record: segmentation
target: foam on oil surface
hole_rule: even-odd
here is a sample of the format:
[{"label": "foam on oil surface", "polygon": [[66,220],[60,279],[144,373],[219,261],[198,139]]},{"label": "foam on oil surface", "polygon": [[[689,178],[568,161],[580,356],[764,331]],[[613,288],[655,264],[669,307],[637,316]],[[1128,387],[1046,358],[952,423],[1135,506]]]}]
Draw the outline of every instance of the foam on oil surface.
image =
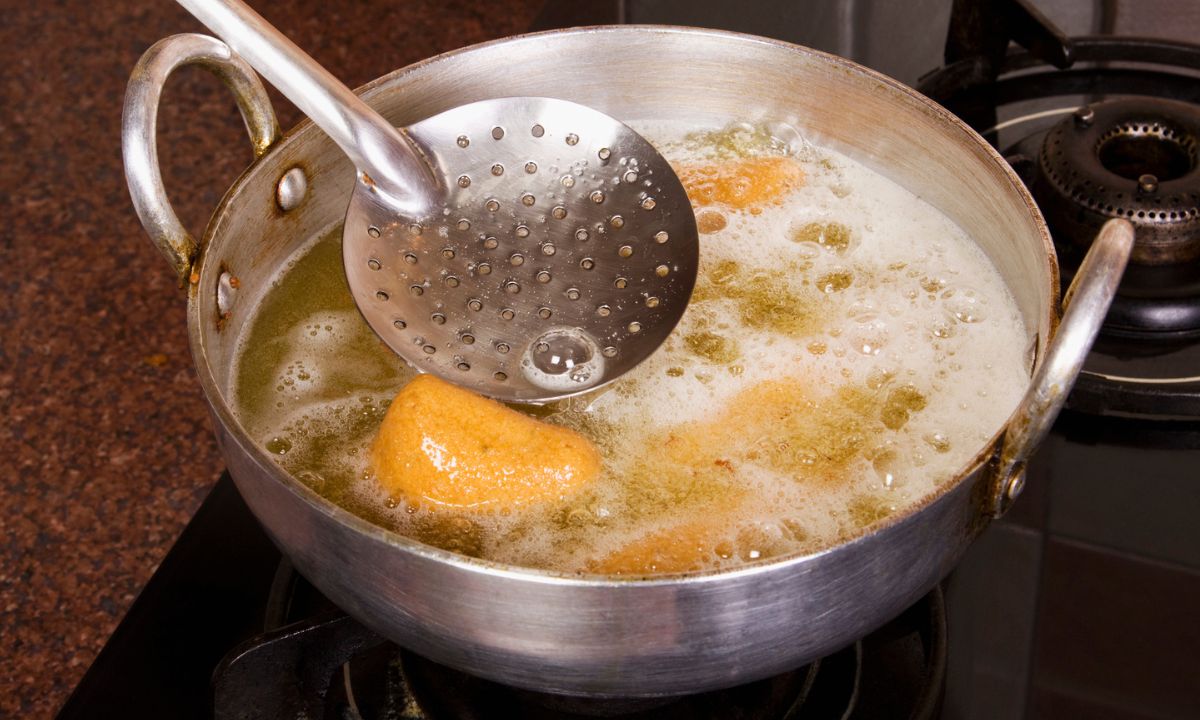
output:
[{"label": "foam on oil surface", "polygon": [[[385,496],[366,468],[366,450],[391,396],[412,375],[370,332],[348,298],[337,295],[336,239],[324,241],[282,278],[244,342],[237,391],[243,419],[288,470],[355,512],[424,541],[502,562],[570,571],[603,570],[605,561],[648,537],[683,533],[705,517],[700,565],[711,569],[830,545],[915,502],[960,471],[1002,425],[1027,383],[1027,338],[1014,303],[983,253],[952,222],[904,189],[841,155],[811,147],[792,132],[745,128],[686,136],[679,127],[639,127],[677,167],[718,164],[732,158],[774,155],[793,158],[804,169],[805,183],[774,203],[737,211],[701,207],[701,227],[722,229],[702,235],[701,274],[689,311],[663,348],[612,387],[538,411],[546,420],[575,428],[596,442],[605,457],[605,474],[595,487],[562,503],[526,513],[463,516]],[[326,298],[307,311],[285,302],[292,293]],[[313,292],[314,278],[331,289]],[[254,350],[265,343],[279,351]]]}]

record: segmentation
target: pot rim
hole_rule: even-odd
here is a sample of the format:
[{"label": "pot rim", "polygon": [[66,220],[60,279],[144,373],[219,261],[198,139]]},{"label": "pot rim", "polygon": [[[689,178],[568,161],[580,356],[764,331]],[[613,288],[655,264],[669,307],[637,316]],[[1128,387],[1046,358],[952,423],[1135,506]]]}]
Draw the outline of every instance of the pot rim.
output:
[{"label": "pot rim", "polygon": [[[463,555],[431,546],[370,522],[332,502],[290,475],[250,436],[228,402],[207,361],[199,311],[198,288],[210,286],[203,281],[189,286],[188,311],[189,342],[200,382],[214,419],[228,429],[239,448],[264,472],[321,513],[371,539],[431,561],[448,564],[466,571],[553,585],[599,588],[659,588],[710,583],[780,571],[830,553],[842,552],[919,515],[922,510],[944,498],[995,458],[1007,429],[1021,411],[1019,402],[996,432],[955,475],[905,507],[846,539],[812,552],[799,552],[746,563],[735,568],[638,576],[618,576],[531,568]],[[1048,228],[1028,189],[1000,154],[968,125],[937,103],[897,80],[840,56],[787,42],[745,33],[670,25],[596,25],[513,35],[451,50],[391,71],[353,90],[368,101],[401,75],[437,65],[467,53],[496,46],[565,35],[633,34],[707,36],[770,47],[823,61],[847,72],[862,75],[897,93],[986,155],[1022,201],[1038,230],[1052,288],[1045,311],[1046,342],[1038,341],[1030,374],[1041,364],[1047,344],[1056,329],[1060,296],[1059,267]],[[207,267],[208,249],[228,206],[261,167],[284,150],[293,139],[318,130],[306,117],[242,172],[222,197],[205,230],[196,264],[201,275],[217,271]],[[990,515],[988,508],[979,506],[980,528]]]}]

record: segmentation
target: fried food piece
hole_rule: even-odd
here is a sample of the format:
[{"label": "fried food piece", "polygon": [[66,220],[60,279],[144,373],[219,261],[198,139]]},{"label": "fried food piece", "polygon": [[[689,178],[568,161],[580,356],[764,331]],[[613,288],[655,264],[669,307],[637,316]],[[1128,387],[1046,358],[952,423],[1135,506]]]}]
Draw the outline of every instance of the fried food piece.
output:
[{"label": "fried food piece", "polygon": [[631,576],[691,572],[712,568],[715,562],[736,557],[743,561],[751,561],[778,554],[783,547],[780,538],[753,524],[741,524],[729,513],[740,506],[735,506],[709,515],[702,519],[686,521],[667,529],[650,533],[587,565],[587,570],[592,573]]},{"label": "fried food piece", "polygon": [[761,210],[762,206],[778,204],[791,191],[803,185],[805,177],[802,167],[792,158],[773,156],[753,158],[705,165],[681,167],[678,174],[693,204],[700,207],[720,205],[736,210]]},{"label": "fried food piece", "polygon": [[616,575],[642,575],[660,573],[679,573],[700,570],[710,566],[716,555],[715,547],[721,540],[723,528],[704,519],[684,523],[666,530],[650,533],[607,555],[588,564],[587,570],[594,573]]},{"label": "fried food piece", "polygon": [[600,454],[588,440],[572,430],[538,421],[503,405],[429,375],[420,375],[407,384],[394,398],[369,453],[375,477],[392,496],[471,511],[506,509],[562,500],[594,481],[601,467]]},{"label": "fried food piece", "polygon": [[[875,409],[866,393],[842,392],[831,398],[814,398],[810,390],[797,380],[768,380],[751,386],[734,397],[715,417],[685,423],[652,437],[647,447],[654,449],[638,461],[630,476],[631,510],[646,509],[651,518],[677,511],[681,519],[665,529],[650,532],[586,564],[588,572],[631,576],[689,572],[715,567],[718,562],[736,556],[748,562],[775,552],[779,543],[745,520],[754,515],[747,504],[756,502],[753,491],[737,482],[739,465],[752,462],[793,476],[797,482],[839,483],[871,433],[862,417]],[[730,428],[755,441],[748,444],[730,443]]]},{"label": "fried food piece", "polygon": [[[878,418],[885,397],[868,389],[847,385],[826,396],[816,394],[797,379],[774,379],[756,383],[739,392],[713,417],[680,424],[651,438],[646,447],[653,449],[637,462],[631,476],[646,475],[646,487],[685,487],[689,492],[662,505],[664,510],[681,505],[686,497],[695,496],[709,512],[721,512],[740,503],[743,497],[734,483],[739,466],[751,462],[791,476],[800,482],[843,482],[849,467],[863,459],[863,452],[889,430]],[[737,428],[740,436],[751,442],[730,441],[730,428]]]}]

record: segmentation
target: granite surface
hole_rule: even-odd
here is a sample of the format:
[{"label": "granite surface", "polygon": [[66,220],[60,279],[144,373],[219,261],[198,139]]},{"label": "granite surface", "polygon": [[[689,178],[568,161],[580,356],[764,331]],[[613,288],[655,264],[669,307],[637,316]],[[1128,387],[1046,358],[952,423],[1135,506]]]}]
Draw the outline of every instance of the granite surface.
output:
[{"label": "granite surface", "polygon": [[[61,1],[42,3],[4,3],[0,10],[0,218],[0,573],[0,717],[51,717],[66,698],[217,477],[222,467],[187,349],[184,295],[136,220],[125,185],[120,154],[120,116],[126,79],[140,54],[155,41],[173,33],[203,31],[199,24],[168,0]],[[325,4],[314,0],[255,1],[265,16],[352,87],[431,54],[526,29],[540,8],[541,0],[406,0]],[[180,217],[197,234],[225,190],[253,157],[231,96],[214,77],[196,69],[183,69],[167,85],[159,118],[159,147],[165,180]],[[281,126],[289,129],[301,116],[275,94]]]}]

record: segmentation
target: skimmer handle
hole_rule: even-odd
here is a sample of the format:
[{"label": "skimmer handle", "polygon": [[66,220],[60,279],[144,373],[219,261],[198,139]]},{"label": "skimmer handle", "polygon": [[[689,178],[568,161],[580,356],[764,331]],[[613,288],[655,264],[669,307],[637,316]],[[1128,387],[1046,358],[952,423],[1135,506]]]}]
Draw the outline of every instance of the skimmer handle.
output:
[{"label": "skimmer handle", "polygon": [[439,192],[437,178],[405,135],[371,108],[335,77],[248,6],[238,0],[177,0],[181,5],[216,34],[301,110],[343,150],[359,170],[370,177],[363,180],[383,191],[394,208],[405,214],[416,214],[428,208]]}]

